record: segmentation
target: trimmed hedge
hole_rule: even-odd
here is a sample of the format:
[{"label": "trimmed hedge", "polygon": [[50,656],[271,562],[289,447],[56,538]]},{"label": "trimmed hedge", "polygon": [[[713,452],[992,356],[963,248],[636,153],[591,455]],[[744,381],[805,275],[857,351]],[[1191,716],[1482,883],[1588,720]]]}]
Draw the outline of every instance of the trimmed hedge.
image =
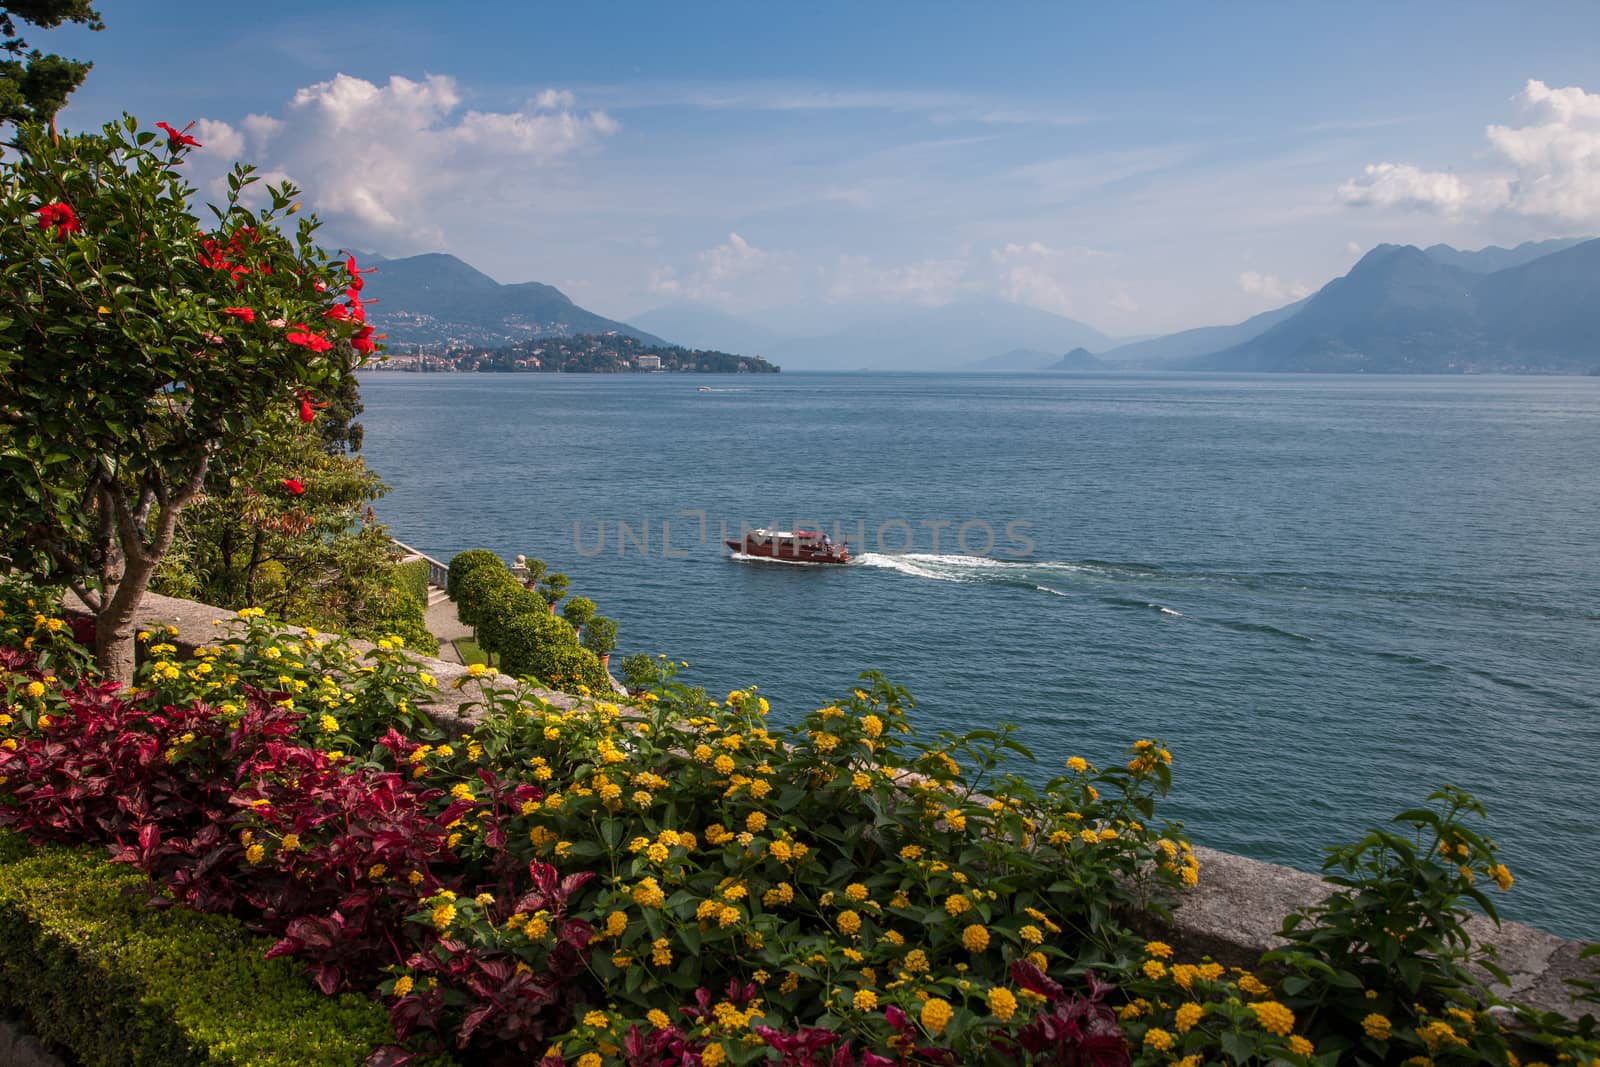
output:
[{"label": "trimmed hedge", "polygon": [[396,565],[394,572],[397,585],[426,609],[430,594],[428,560],[416,559]]},{"label": "trimmed hedge", "polygon": [[272,939],[249,934],[237,920],[175,908],[149,908],[146,879],[133,869],[108,863],[100,850],[29,845],[17,834],[0,832],[0,1009],[21,1017],[40,1039],[66,1048],[83,1067],[138,1065],[169,1067],[325,1067],[361,1064],[375,1047],[394,1042],[384,1005],[357,995],[324,997],[284,959],[264,960]]}]

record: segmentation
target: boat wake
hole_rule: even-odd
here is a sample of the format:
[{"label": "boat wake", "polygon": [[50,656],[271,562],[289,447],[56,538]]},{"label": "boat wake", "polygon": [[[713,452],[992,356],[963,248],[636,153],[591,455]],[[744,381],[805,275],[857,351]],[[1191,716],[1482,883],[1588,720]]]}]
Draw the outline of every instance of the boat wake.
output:
[{"label": "boat wake", "polygon": [[[945,582],[1006,585],[1068,599],[1090,596],[1114,605],[1145,608],[1170,616],[1181,617],[1183,613],[1158,602],[1101,594],[1094,587],[1105,583],[1134,580],[1148,581],[1163,574],[1159,568],[1111,563],[1095,560],[1081,562],[1014,560],[966,555],[865,553],[855,558],[856,565],[893,571],[910,576]],[[1061,588],[1074,583],[1088,586],[1084,591],[1072,592]]]}]

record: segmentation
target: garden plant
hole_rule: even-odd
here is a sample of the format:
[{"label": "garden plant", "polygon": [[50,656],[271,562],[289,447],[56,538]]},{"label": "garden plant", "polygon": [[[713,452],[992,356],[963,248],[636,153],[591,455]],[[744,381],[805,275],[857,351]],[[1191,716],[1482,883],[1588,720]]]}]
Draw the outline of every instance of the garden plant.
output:
[{"label": "garden plant", "polygon": [[[13,584],[4,595],[0,824],[34,841],[96,846],[148,876],[153,901],[233,917],[265,935],[324,992],[376,995],[388,1006],[395,1037],[370,1054],[375,1065],[446,1053],[474,1063],[605,1064],[1187,1063],[1500,1062],[1593,1058],[1597,1047],[1583,1024],[1487,1012],[1497,1001],[1463,966],[1470,948],[1455,938],[1464,886],[1510,882],[1463,794],[1445,790],[1389,831],[1333,855],[1348,895],[1290,922],[1291,946],[1251,972],[1181,955],[1158,934],[1167,900],[1203,875],[1181,831],[1154,811],[1171,782],[1172,755],[1152,739],[1101,765],[1078,756],[1037,789],[1011,772],[1028,754],[1010,729],[923,737],[906,692],[871,674],[841,699],[782,727],[753,688],[712,700],[658,661],[656,687],[629,705],[597,699],[558,709],[528,687],[473,668],[475,728],[443,737],[420,710],[437,682],[392,640],[361,654],[340,637],[287,631],[250,610],[218,628],[216,641],[182,661],[165,630],[143,632],[144,661],[132,691],[101,684],[47,592]],[[1360,911],[1368,895],[1383,896],[1399,948],[1386,951]]]}]

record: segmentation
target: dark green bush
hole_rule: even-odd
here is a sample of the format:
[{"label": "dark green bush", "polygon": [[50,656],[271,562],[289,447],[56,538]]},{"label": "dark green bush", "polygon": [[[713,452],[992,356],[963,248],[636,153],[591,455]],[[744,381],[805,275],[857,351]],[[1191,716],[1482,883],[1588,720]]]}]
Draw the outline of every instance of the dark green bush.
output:
[{"label": "dark green bush", "polygon": [[425,601],[420,602],[397,582],[389,591],[390,595],[387,605],[379,612],[371,625],[350,630],[355,635],[375,640],[396,634],[405,641],[406,647],[425,655],[437,655],[438,641],[427,627]]},{"label": "dark green bush", "polygon": [[596,605],[590,598],[579,596],[575,596],[568,599],[562,607],[561,614],[574,628],[581,629],[596,615]]},{"label": "dark green bush", "polygon": [[504,568],[505,564],[495,553],[485,549],[471,549],[458,554],[449,562],[446,588],[447,594],[452,600],[458,600],[461,582],[468,574],[485,567]]},{"label": "dark green bush", "polygon": [[501,564],[497,567],[483,567],[473,570],[462,578],[454,598],[458,617],[462,623],[476,628],[481,625],[485,617],[485,609],[522,590],[522,584]]},{"label": "dark green bush", "polygon": [[394,571],[398,584],[425,609],[430,596],[429,575],[429,563],[422,559],[417,559],[396,565]]},{"label": "dark green bush", "polygon": [[504,583],[487,583],[480,593],[475,584],[483,579],[474,578],[472,592],[479,644],[486,652],[501,653],[505,629],[512,619],[525,614],[541,614],[548,617],[548,609],[544,600],[534,592],[524,589],[514,579]]},{"label": "dark green bush", "polygon": [[616,621],[606,617],[595,615],[584,628],[582,645],[598,657],[609,654],[616,646],[616,638],[618,625]]},{"label": "dark green bush", "polygon": [[272,940],[249,934],[237,920],[175,908],[153,909],[146,904],[145,879],[130,868],[108,864],[97,850],[29,846],[14,834],[0,832],[0,1009],[25,1018],[33,1033],[66,1049],[83,1065],[307,1067],[362,1063],[373,1048],[394,1040],[383,1004],[354,995],[327,998],[315,990],[286,960],[264,960]]},{"label": "dark green bush", "polygon": [[623,659],[621,664],[622,680],[629,690],[636,693],[660,685],[663,679],[662,660],[643,652],[630,655]]},{"label": "dark green bush", "polygon": [[517,677],[535,678],[551,687],[571,691],[581,684],[599,692],[609,691],[609,682],[595,655],[580,645],[570,625],[563,619],[539,611],[515,616],[505,623],[500,638],[501,671]]}]

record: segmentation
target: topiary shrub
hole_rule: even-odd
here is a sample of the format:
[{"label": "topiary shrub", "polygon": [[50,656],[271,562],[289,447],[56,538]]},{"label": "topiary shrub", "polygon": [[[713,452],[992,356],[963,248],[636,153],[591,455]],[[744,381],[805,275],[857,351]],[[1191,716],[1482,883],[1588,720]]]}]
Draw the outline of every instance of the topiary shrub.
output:
[{"label": "topiary shrub", "polygon": [[463,577],[455,599],[458,618],[463,623],[476,629],[481,625],[485,617],[485,610],[489,605],[500,603],[522,591],[521,583],[503,565],[493,568],[485,567],[477,569]]},{"label": "topiary shrub", "polygon": [[132,868],[108,864],[99,849],[29,846],[18,835],[0,831],[0,1007],[26,1018],[36,1035],[67,1049],[83,1064],[231,1065],[257,1067],[317,1067],[362,1064],[374,1048],[394,1041],[384,1004],[359,995],[325,996],[316,991],[288,960],[264,958],[273,940],[250,934],[239,920],[177,908],[149,909],[145,878]]},{"label": "topiary shrub", "polygon": [[561,600],[565,595],[570,583],[567,575],[557,572],[553,572],[544,575],[537,585],[538,592],[551,607]]},{"label": "topiary shrub", "polygon": [[579,648],[578,642],[570,626],[562,620],[543,612],[534,611],[516,615],[504,622],[500,635],[501,669],[506,673],[520,677],[535,676],[544,678],[539,669],[548,662],[547,658],[556,648]]},{"label": "topiary shrub", "polygon": [[582,641],[583,646],[597,657],[608,655],[616,646],[616,638],[618,625],[615,620],[597,615],[591,619],[584,629]]},{"label": "topiary shrub", "polygon": [[467,575],[485,567],[504,569],[505,563],[494,553],[485,549],[471,549],[458,554],[449,562],[446,591],[451,600],[459,600],[461,583]]},{"label": "topiary shrub", "polygon": [[533,676],[552,688],[570,692],[577,691],[580,686],[587,687],[591,693],[606,693],[612,691],[609,677],[595,654],[590,650],[578,645],[551,647],[541,658]]},{"label": "topiary shrub", "polygon": [[506,627],[514,618],[529,614],[542,614],[548,617],[548,610],[543,599],[533,592],[522,588],[513,577],[508,583],[487,583],[480,593],[474,585],[472,593],[479,646],[488,652],[500,654]]},{"label": "topiary shrub", "polygon": [[582,629],[596,614],[596,605],[591,599],[580,596],[574,596],[566,601],[562,608],[562,616],[576,629]]}]

